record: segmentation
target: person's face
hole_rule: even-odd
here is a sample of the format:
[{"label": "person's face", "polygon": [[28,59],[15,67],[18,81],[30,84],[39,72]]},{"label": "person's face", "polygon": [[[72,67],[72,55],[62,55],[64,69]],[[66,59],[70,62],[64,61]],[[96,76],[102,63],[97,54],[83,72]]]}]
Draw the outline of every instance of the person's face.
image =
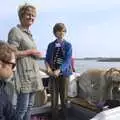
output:
[{"label": "person's face", "polygon": [[15,72],[16,67],[16,63],[15,54],[13,53],[12,52],[11,59],[10,61],[2,61],[4,60],[0,61],[0,78],[3,79],[8,79],[12,77],[13,75],[14,70]]},{"label": "person's face", "polygon": [[23,26],[29,28],[33,23],[36,17],[36,13],[35,9],[29,7],[24,14],[22,20],[22,25],[25,25]]},{"label": "person's face", "polygon": [[55,34],[55,36],[59,39],[63,39],[65,35],[65,33],[66,33],[64,29],[60,31],[57,31]]}]

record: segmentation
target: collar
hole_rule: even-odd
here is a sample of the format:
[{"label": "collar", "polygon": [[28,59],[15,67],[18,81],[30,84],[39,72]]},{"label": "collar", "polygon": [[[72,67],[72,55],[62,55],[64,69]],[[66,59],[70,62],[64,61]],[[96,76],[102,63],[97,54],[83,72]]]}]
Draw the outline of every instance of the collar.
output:
[{"label": "collar", "polygon": [[62,39],[56,39],[56,42],[63,44],[62,43],[66,40]]},{"label": "collar", "polygon": [[31,36],[32,36],[32,35],[29,29],[24,28],[19,24],[16,26],[22,31],[26,33]]},{"label": "collar", "polygon": [[57,39],[54,41],[54,44],[59,43],[62,48],[64,48],[65,43],[65,39],[64,39],[61,41]]}]

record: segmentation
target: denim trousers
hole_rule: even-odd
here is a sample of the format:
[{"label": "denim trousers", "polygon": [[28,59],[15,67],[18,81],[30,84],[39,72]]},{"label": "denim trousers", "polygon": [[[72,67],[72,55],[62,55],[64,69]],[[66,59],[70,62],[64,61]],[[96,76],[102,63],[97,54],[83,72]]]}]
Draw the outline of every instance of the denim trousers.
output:
[{"label": "denim trousers", "polygon": [[30,120],[31,114],[31,109],[33,105],[33,101],[34,99],[35,93],[19,93],[17,96],[17,102],[16,109],[18,118],[22,120]]}]

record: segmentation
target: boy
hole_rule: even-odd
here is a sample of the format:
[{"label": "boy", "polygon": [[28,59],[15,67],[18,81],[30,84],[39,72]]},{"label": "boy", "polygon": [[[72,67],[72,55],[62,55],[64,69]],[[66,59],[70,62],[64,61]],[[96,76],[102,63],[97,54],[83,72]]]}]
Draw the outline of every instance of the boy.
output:
[{"label": "boy", "polygon": [[66,28],[64,24],[62,23],[56,23],[54,27],[53,28],[53,32],[56,38],[56,40],[52,42],[48,45],[45,61],[45,66],[46,64],[47,71],[51,77],[52,87],[51,97],[52,99],[52,118],[53,120],[57,120],[58,116],[58,96],[60,92],[60,97],[63,115],[63,119],[67,118],[66,117],[65,113],[66,111],[65,103],[67,99],[67,88],[68,90],[67,84],[69,77],[72,73],[71,64],[72,51],[72,47],[70,43],[65,40],[64,37],[66,32]]},{"label": "boy", "polygon": [[10,79],[13,75],[13,71],[15,70],[16,60],[15,55],[16,51],[17,50],[8,44],[0,40],[0,120],[19,120],[19,117],[18,119],[15,111],[12,106],[12,104],[9,100],[7,93],[5,92],[6,80]]}]

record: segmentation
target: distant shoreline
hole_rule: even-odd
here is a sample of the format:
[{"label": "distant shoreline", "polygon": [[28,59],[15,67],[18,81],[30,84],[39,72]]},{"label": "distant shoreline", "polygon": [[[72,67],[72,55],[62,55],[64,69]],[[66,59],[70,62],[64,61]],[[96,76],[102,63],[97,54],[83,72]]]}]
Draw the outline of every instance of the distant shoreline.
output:
[{"label": "distant shoreline", "polygon": [[[98,62],[120,62],[120,58],[113,58],[99,57],[92,57],[94,58],[90,57],[87,57],[83,58],[73,58],[76,60],[96,60]],[[44,57],[42,58],[40,58],[40,60],[44,60],[46,58]]]},{"label": "distant shoreline", "polygon": [[96,60],[98,62],[120,62],[120,58],[107,58],[100,57],[96,58],[84,58],[84,60]]},{"label": "distant shoreline", "polygon": [[101,59],[96,60],[99,62],[120,62],[120,58],[105,58]]},{"label": "distant shoreline", "polygon": [[92,58],[86,57],[88,58],[77,58],[74,60],[96,60],[98,62],[120,62],[120,58],[108,58],[100,57]]}]

